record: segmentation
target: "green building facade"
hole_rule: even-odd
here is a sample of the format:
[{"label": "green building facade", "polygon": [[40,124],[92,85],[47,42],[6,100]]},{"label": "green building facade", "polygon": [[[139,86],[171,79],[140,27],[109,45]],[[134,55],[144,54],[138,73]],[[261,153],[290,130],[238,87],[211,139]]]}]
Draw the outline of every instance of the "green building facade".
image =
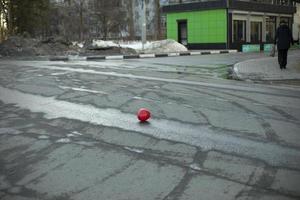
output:
[{"label": "green building facade", "polygon": [[180,33],[178,29],[178,23],[181,21],[186,22],[187,34],[187,38],[186,44],[213,44],[217,45],[218,44],[225,45],[227,41],[227,14],[225,9],[216,9],[218,10],[197,11],[189,12],[167,13],[167,38],[177,40]]},{"label": "green building facade", "polygon": [[258,1],[254,0],[201,0],[189,2],[169,4],[163,7],[163,11],[166,16],[166,30],[168,39],[173,39],[185,45],[190,49],[237,49],[241,51],[246,50],[262,50],[270,44],[274,43],[276,29],[279,25],[279,21],[283,20],[287,22],[292,29],[293,16],[296,11],[295,2],[291,0],[281,1],[262,0]]}]

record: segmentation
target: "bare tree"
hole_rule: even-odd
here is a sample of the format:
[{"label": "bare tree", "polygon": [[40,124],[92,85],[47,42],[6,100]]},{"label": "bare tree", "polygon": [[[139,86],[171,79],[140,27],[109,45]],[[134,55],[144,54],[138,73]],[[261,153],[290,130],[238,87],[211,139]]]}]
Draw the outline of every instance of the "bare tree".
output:
[{"label": "bare tree", "polygon": [[106,38],[114,36],[112,37],[120,36],[121,34],[122,29],[126,27],[126,13],[122,1],[118,0],[109,0],[111,1],[103,0],[95,0],[95,13],[99,21],[99,25],[101,30],[103,39],[108,39]]},{"label": "bare tree", "polygon": [[80,21],[79,36],[79,40],[83,40],[83,0],[80,0],[79,3],[79,15]]},{"label": "bare tree", "polygon": [[69,40],[84,40],[88,36],[87,30],[89,25],[88,20],[89,13],[88,6],[89,1],[83,0],[66,0],[63,2],[57,2],[52,4],[50,20],[51,24],[51,31],[52,35],[58,35],[63,37]]},{"label": "bare tree", "polygon": [[[2,21],[6,27],[4,32],[4,26],[0,27],[0,36],[1,38],[18,33],[28,32],[32,37],[51,36],[61,36],[69,40],[85,40],[89,38],[101,38],[106,39],[111,38],[121,38],[125,37],[130,39],[134,39],[140,27],[139,21],[140,5],[140,1],[129,0],[41,0],[0,0],[0,10]],[[151,37],[157,39],[161,37],[160,16],[160,0],[147,1],[150,15],[148,20],[151,31]]]},{"label": "bare tree", "polygon": [[[0,0],[0,15],[4,16],[3,17],[2,21],[3,20],[7,27],[8,34],[12,34],[13,33],[13,29],[12,14],[12,2],[9,0]],[[2,26],[2,30],[3,32],[3,28]]]},{"label": "bare tree", "polygon": [[155,16],[155,30],[158,30],[155,33],[155,39],[160,39],[161,37],[161,16],[160,12],[161,14],[160,4],[160,0],[155,0],[155,13],[156,11]]}]

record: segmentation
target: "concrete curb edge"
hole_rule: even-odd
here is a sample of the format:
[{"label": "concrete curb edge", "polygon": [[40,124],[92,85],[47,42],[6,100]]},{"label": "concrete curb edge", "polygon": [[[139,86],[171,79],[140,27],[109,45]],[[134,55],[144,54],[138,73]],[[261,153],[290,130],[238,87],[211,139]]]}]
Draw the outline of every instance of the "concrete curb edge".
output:
[{"label": "concrete curb edge", "polygon": [[99,56],[89,56],[78,58],[80,59],[69,56],[57,56],[51,57],[50,56],[49,61],[62,61],[81,60],[91,61],[100,60],[117,60],[132,59],[149,58],[168,57],[183,56],[202,55],[219,54],[232,53],[236,53],[239,51],[235,50],[213,50],[212,51],[208,51],[188,52],[168,53],[147,54],[143,54],[123,55],[119,55]]}]

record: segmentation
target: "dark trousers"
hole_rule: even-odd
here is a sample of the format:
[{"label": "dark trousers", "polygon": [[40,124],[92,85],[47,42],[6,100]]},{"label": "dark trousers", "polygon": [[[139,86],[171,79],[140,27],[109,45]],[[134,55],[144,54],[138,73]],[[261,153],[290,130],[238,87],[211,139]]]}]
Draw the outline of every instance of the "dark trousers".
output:
[{"label": "dark trousers", "polygon": [[287,62],[287,57],[288,49],[279,49],[278,52],[278,61],[281,69],[284,68],[286,68]]}]

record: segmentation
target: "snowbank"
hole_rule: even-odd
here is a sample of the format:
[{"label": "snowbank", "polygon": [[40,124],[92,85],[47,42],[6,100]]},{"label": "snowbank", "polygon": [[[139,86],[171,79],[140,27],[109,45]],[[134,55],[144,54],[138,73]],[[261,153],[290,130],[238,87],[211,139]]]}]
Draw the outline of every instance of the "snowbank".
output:
[{"label": "snowbank", "polygon": [[97,40],[93,40],[92,42],[92,46],[94,47],[101,48],[118,47],[120,47],[119,45],[112,41]]},{"label": "snowbank", "polygon": [[157,41],[147,42],[144,46],[144,52],[142,48],[142,43],[139,41],[134,42],[130,42],[126,44],[125,42],[121,43],[120,41],[120,46],[124,48],[130,48],[134,49],[138,52],[151,53],[165,53],[180,52],[184,52],[189,50],[183,45],[175,41],[175,40],[168,39],[166,40]]},{"label": "snowbank", "polygon": [[143,46],[141,41],[119,41],[113,42],[115,41],[92,40],[92,47],[97,48],[106,48],[117,47],[134,49],[137,53],[143,52],[146,53],[164,53],[179,52],[183,52],[187,51],[187,48],[183,45],[175,41],[176,40],[166,39],[168,40],[154,41],[150,42],[149,40],[144,46],[144,50],[143,51]]},{"label": "snowbank", "polygon": [[71,43],[73,44],[72,45],[75,47],[83,48],[84,47],[84,43],[83,42],[79,42],[75,41]]},{"label": "snowbank", "polygon": [[141,41],[112,41],[94,40],[83,42],[70,42],[62,38],[48,38],[43,40],[28,38],[19,37],[15,36],[8,39],[0,44],[0,56],[17,56],[60,55],[80,55],[84,56],[91,55],[132,55],[140,53],[162,53],[183,52],[187,51],[187,48],[174,40],[149,41],[145,44],[143,49]]}]

